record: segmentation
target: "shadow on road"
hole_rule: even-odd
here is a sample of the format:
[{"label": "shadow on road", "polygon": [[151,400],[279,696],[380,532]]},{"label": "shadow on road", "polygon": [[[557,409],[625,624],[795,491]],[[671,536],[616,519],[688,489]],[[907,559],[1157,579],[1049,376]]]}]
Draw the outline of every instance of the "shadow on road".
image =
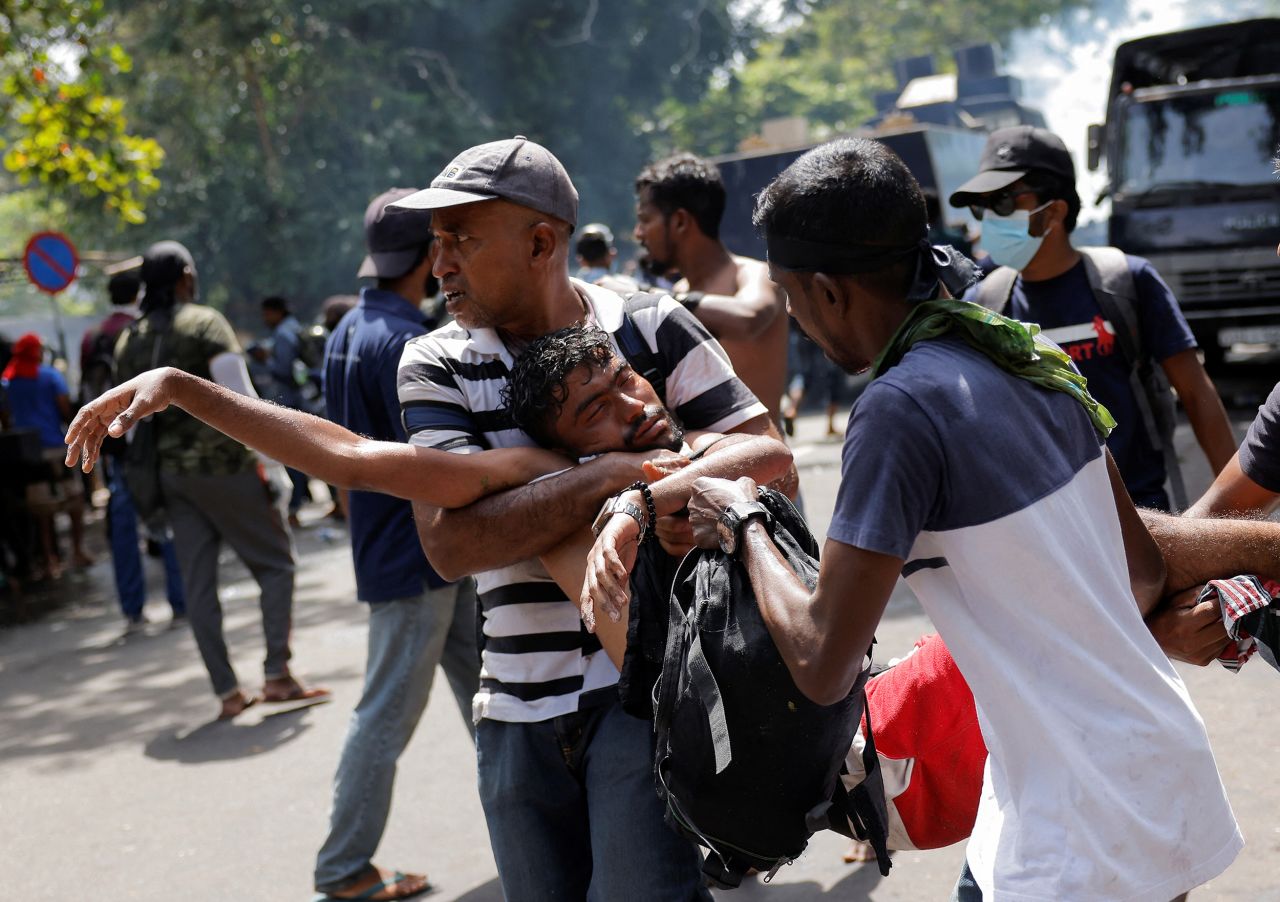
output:
[{"label": "shadow on road", "polygon": [[874,863],[850,867],[848,874],[825,891],[816,881],[765,884],[760,878],[746,878],[738,889],[715,893],[716,898],[726,900],[768,900],[772,902],[806,902],[823,899],[838,899],[844,902],[855,902],[868,899],[871,892],[883,879]]},{"label": "shadow on road", "polygon": [[503,895],[497,877],[475,888],[456,898],[455,902],[503,902]]},{"label": "shadow on road", "polygon": [[[185,764],[196,764],[252,757],[268,752],[303,735],[310,727],[305,708],[266,713],[257,722],[211,721],[193,729],[180,728],[163,732],[145,744],[144,755],[155,760],[174,761]],[[250,716],[260,705],[245,713]]]},{"label": "shadow on road", "polygon": [[[0,632],[0,715],[6,727],[0,734],[0,762],[25,758],[41,758],[41,767],[58,770],[81,766],[106,746],[131,743],[144,748],[150,757],[192,763],[250,756],[288,743],[306,730],[305,714],[265,716],[252,710],[242,722],[207,724],[218,706],[188,629],[167,630],[163,621],[149,626],[147,634],[120,639],[123,625],[113,597],[100,591],[97,597],[70,602],[57,617]],[[349,630],[361,635],[368,613],[356,602],[317,601],[325,587],[321,574],[300,573],[294,608],[294,646],[304,645],[304,678],[315,684],[355,676],[344,668],[325,670],[314,667],[323,659],[323,645],[314,645],[315,638]],[[263,642],[256,583],[246,579],[234,580],[238,566],[223,576],[222,597],[226,638],[245,691],[256,692],[262,683],[260,664]],[[162,605],[151,604],[152,616],[164,617]]]}]

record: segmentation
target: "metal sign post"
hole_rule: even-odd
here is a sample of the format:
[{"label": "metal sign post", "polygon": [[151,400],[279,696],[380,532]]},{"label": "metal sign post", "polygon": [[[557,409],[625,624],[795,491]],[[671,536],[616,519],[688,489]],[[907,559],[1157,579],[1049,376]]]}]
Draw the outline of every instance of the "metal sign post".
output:
[{"label": "metal sign post", "polygon": [[30,238],[24,251],[23,264],[29,279],[36,287],[50,296],[59,344],[59,352],[63,360],[69,360],[60,310],[56,301],[56,294],[66,288],[75,280],[79,259],[74,245],[64,234],[52,231],[38,232]]}]

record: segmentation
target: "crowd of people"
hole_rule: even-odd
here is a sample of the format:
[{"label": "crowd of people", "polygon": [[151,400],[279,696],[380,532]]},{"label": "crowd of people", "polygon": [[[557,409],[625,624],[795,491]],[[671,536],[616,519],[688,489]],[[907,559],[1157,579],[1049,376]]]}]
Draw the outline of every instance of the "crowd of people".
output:
[{"label": "crowd of people", "polygon": [[[1224,871],[1243,845],[1201,720],[1170,659],[1239,667],[1255,649],[1275,664],[1275,637],[1247,615],[1273,605],[1265,592],[1245,612],[1224,580],[1267,571],[1280,548],[1280,530],[1260,517],[1280,504],[1280,386],[1266,402],[1240,450],[1174,297],[1147,261],[1070,241],[1080,206],[1070,154],[1043,128],[995,131],[973,177],[948,199],[980,220],[983,268],[937,240],[926,198],[903,162],[874,140],[839,139],[802,155],[759,196],[754,218],[769,247],[767,262],[734,255],[718,237],[726,196],[715,165],[685,153],[652,163],[637,176],[635,239],[645,263],[623,274],[608,225],[578,226],[578,191],[551,151],[520,136],[464,149],[425,189],[391,188],[368,204],[359,297],[326,303],[327,339],[319,348],[282,297],[261,301],[271,341],[246,357],[227,319],[199,301],[196,260],[176,241],[148,247],[135,274],[112,279],[113,315],[86,341],[81,360],[110,359],[73,419],[65,380],[28,348],[4,370],[13,422],[39,427],[43,451],[88,474],[101,459],[111,491],[111,544],[122,608],[131,624],[141,618],[139,527],[162,540],[174,617],[188,620],[224,720],[254,704],[327,698],[289,670],[295,560],[290,531],[313,477],[329,485],[349,527],[358,599],[369,605],[367,669],[333,782],[329,833],[315,860],[314,888],[326,899],[403,899],[428,891],[428,875],[376,865],[398,759],[415,731],[439,664],[476,744],[480,798],[506,899],[709,899],[698,848],[665,824],[653,777],[652,637],[666,634],[666,598],[677,561],[701,549],[734,559],[797,689],[818,705],[835,704],[860,687],[877,625],[898,579],[905,578],[939,632],[866,684],[866,717],[847,759],[850,788],[865,776],[862,745],[873,721],[893,849],[970,843],[953,899],[1174,899]],[[872,373],[845,427],[841,479],[815,585],[802,581],[775,544],[761,486],[796,499],[802,487],[785,438],[805,391],[820,392],[832,434],[846,374]],[[259,582],[266,651],[261,692],[242,689],[223,640],[216,556],[225,541]],[[1217,479],[1186,511],[1170,455],[1172,386]],[[444,322],[423,311],[439,291]]]}]

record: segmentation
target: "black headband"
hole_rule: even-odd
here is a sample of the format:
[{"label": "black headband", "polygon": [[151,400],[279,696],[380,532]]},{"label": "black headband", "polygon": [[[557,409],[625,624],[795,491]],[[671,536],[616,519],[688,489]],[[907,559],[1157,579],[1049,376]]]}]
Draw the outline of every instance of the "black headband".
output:
[{"label": "black headband", "polygon": [[785,236],[771,232],[766,234],[769,262],[777,268],[790,271],[821,272],[836,275],[867,273],[881,269],[905,258],[920,247],[919,241],[906,245],[865,245],[835,244]]},{"label": "black headband", "polygon": [[908,293],[908,301],[926,300],[937,297],[939,283],[945,286],[952,297],[958,298],[981,278],[975,263],[949,245],[933,245],[926,236],[909,245],[852,245],[821,242],[767,233],[766,237],[769,263],[782,270],[804,272],[821,272],[833,275],[850,275],[878,271],[913,254],[918,254],[915,275]]}]

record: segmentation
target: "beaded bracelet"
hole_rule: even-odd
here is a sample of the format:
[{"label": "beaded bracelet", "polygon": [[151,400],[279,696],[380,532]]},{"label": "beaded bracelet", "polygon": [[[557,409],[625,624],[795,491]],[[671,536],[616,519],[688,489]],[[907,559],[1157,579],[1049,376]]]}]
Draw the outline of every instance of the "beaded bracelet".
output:
[{"label": "beaded bracelet", "polygon": [[647,521],[639,539],[640,544],[654,536],[656,531],[656,507],[652,492],[648,483],[642,480],[630,485],[628,490],[638,490],[644,499],[647,515]]}]

